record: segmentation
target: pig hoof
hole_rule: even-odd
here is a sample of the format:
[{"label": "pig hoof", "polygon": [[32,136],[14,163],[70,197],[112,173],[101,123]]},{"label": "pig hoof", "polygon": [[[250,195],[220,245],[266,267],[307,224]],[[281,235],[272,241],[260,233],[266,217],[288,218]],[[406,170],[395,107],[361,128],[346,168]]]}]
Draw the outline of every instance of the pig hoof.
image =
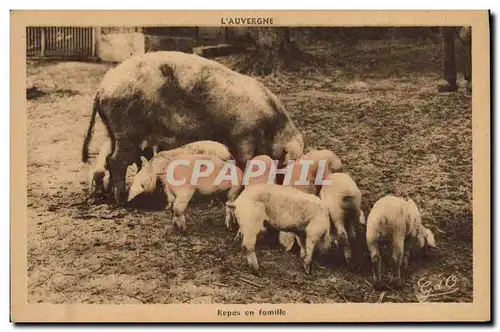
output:
[{"label": "pig hoof", "polygon": [[186,226],[177,222],[176,220],[173,220],[174,227],[182,234],[186,232]]},{"label": "pig hoof", "polygon": [[304,264],[304,270],[307,275],[311,274],[311,264]]},{"label": "pig hoof", "polygon": [[305,250],[302,248],[301,247],[300,254],[300,258],[303,259],[306,255]]}]

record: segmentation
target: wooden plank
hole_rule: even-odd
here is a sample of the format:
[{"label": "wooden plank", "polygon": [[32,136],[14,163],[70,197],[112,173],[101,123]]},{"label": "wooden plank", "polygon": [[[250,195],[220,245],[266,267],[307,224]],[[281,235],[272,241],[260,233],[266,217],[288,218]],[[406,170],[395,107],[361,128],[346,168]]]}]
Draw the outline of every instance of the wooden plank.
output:
[{"label": "wooden plank", "polygon": [[41,30],[41,52],[40,50],[41,57],[44,57],[45,55],[45,28],[42,27]]},{"label": "wooden plank", "polygon": [[92,55],[93,57],[97,57],[97,55],[98,49],[97,51],[98,43],[97,45],[98,41],[101,31],[101,28],[99,27],[94,27],[96,28],[92,28]]},{"label": "wooden plank", "polygon": [[55,28],[53,27],[50,27],[46,28],[46,53],[50,55],[51,51],[54,47],[55,40],[54,35]]},{"label": "wooden plank", "polygon": [[67,47],[66,55],[71,54],[78,55],[78,51],[80,40],[78,33],[79,32],[77,28],[73,27],[69,28],[67,28],[67,32],[65,36],[64,36]]},{"label": "wooden plank", "polygon": [[58,51],[61,47],[62,49],[62,54],[64,55],[68,54],[69,50],[68,51],[68,46],[66,41],[66,37],[68,28],[64,27],[59,29],[63,31],[60,31],[59,36],[60,44],[60,48],[57,48]]},{"label": "wooden plank", "polygon": [[95,29],[91,27],[89,28],[88,29],[87,36],[87,40],[89,44],[89,56],[95,56]]},{"label": "wooden plank", "polygon": [[90,46],[86,41],[87,28],[83,27],[84,28],[78,28],[78,33],[81,45],[77,46],[76,50],[77,54],[78,54],[81,56],[87,55],[87,50],[89,45]]},{"label": "wooden plank", "polygon": [[82,55],[82,50],[84,50],[83,45],[85,45],[83,41],[82,34],[82,32],[84,28],[77,28],[75,27],[71,30],[73,30],[72,37],[69,41],[69,45],[71,45],[72,50],[72,54],[78,55]]}]

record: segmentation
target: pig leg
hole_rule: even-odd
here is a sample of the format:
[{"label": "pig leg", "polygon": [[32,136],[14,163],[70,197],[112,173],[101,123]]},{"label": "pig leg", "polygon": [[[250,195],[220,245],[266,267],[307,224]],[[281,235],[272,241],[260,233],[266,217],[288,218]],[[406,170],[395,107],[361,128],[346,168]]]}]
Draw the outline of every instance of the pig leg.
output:
[{"label": "pig leg", "polygon": [[238,213],[238,209],[236,212],[236,216],[239,222],[240,226],[239,232],[242,238],[242,247],[244,251],[249,265],[251,269],[254,274],[259,274],[259,266],[255,251],[255,245],[257,237],[261,230],[263,226],[264,218],[260,215],[259,211],[254,211],[253,215],[248,215],[246,210],[244,214]]},{"label": "pig leg", "polygon": [[170,210],[172,213],[173,216],[173,212],[172,208],[176,198],[175,196],[167,185],[164,185],[164,191],[166,195],[167,201],[166,210]]},{"label": "pig leg", "polygon": [[344,224],[344,219],[343,214],[340,209],[333,206],[329,206],[329,212],[331,224],[333,228],[336,238],[338,242],[338,249],[340,253],[344,257],[346,262],[349,263],[352,255],[349,247],[349,243],[347,233]]},{"label": "pig leg", "polygon": [[[305,237],[304,239],[305,234],[297,234],[295,238],[293,239],[297,239],[298,244],[300,248],[300,258],[303,260],[306,255],[305,246]],[[280,234],[282,233],[286,234],[290,234],[285,232],[280,232]]]},{"label": "pig leg", "polygon": [[225,224],[228,230],[232,230],[232,225],[234,225],[234,218],[232,214],[231,209],[226,206],[225,209]]},{"label": "pig leg", "polygon": [[[225,206],[225,223],[226,227],[230,230],[232,230],[232,226],[237,224],[237,223],[234,216],[229,207]],[[228,193],[228,202],[232,203],[233,202],[234,202],[239,195],[243,189],[243,186],[236,185],[238,186],[235,186],[231,187]]]},{"label": "pig leg", "polygon": [[311,233],[312,232],[306,232],[305,250],[305,254],[303,258],[303,266],[306,274],[310,274],[311,272],[311,266],[314,249],[319,239],[319,235],[315,232]]},{"label": "pig leg", "polygon": [[259,266],[255,251],[255,245],[258,233],[259,232],[254,229],[253,228],[242,232],[242,248],[243,248],[247,258],[247,261],[253,272],[257,274],[259,271]]},{"label": "pig leg", "polygon": [[348,226],[347,232],[347,236],[349,244],[349,247],[352,255],[353,253],[355,261],[358,257],[356,249],[357,249],[356,242],[356,235],[355,230],[352,223]]},{"label": "pig leg", "polygon": [[381,278],[381,267],[382,263],[378,244],[375,238],[367,237],[367,244],[369,251],[371,259],[372,264],[373,280],[373,286],[375,290],[382,290],[383,286]]},{"label": "pig leg", "polygon": [[101,145],[95,166],[91,174],[90,181],[90,192],[93,194],[104,194],[106,190],[105,189],[104,180],[106,173],[108,169],[108,159],[112,152],[112,143],[110,138]]},{"label": "pig leg", "polygon": [[107,160],[106,164],[108,169],[109,178],[108,176],[108,187],[106,191],[106,195],[111,195],[109,194],[114,193],[113,184],[113,175],[111,171],[110,164],[110,160],[112,155],[107,156]]},{"label": "pig leg", "polygon": [[407,268],[409,264],[409,257],[411,253],[412,247],[412,241],[410,240],[406,240],[404,246],[403,264],[403,268]]},{"label": "pig leg", "polygon": [[135,160],[135,164],[137,168],[136,174],[137,172],[138,174],[141,170],[143,165],[142,164],[142,159],[139,157],[142,157],[138,154],[137,156],[136,154]]},{"label": "pig leg", "polygon": [[105,192],[104,183],[105,171],[95,171],[91,173],[90,180],[90,190],[91,194],[97,195],[102,194]]},{"label": "pig leg", "polygon": [[241,192],[243,191],[244,187],[239,185],[234,185],[236,186],[231,187],[228,193],[228,202],[234,202]]},{"label": "pig leg", "polygon": [[340,251],[343,255],[347,263],[351,262],[352,254],[349,245],[349,243],[347,233],[342,223],[337,221],[334,222],[334,227],[337,235],[339,246]]},{"label": "pig leg", "polygon": [[242,235],[240,230],[238,230],[236,234],[234,239],[232,240],[236,243],[241,242],[242,240]]},{"label": "pig leg", "polygon": [[299,241],[299,237],[296,233],[294,236],[294,239],[298,244],[301,250],[303,249],[303,247],[301,243]]},{"label": "pig leg", "polygon": [[120,205],[124,205],[126,201],[126,194],[125,185],[126,173],[128,166],[134,162],[138,151],[137,146],[135,145],[125,138],[117,138],[115,145],[115,151],[109,159],[110,174],[112,175],[113,191],[116,202]]},{"label": "pig leg", "polygon": [[141,161],[140,157],[137,157],[135,161],[136,169],[136,173],[139,173],[141,170],[143,165],[142,164],[142,159]]},{"label": "pig leg", "polygon": [[173,217],[173,222],[178,228],[182,232],[186,232],[186,226],[184,212],[188,205],[191,199],[194,194],[194,190],[190,190],[188,191],[179,193],[176,197],[172,207]]},{"label": "pig leg", "polygon": [[147,146],[142,149],[143,150],[138,149],[138,154],[136,155],[135,162],[137,169],[137,174],[141,170],[144,165],[143,160],[141,157],[143,157],[148,161],[152,159],[155,154],[156,156],[157,147],[155,146],[151,147]]},{"label": "pig leg", "polygon": [[402,239],[401,241],[397,240],[392,245],[392,260],[395,274],[395,278],[394,283],[397,289],[401,289],[403,285],[401,275],[401,267],[403,259],[404,251],[404,242]]},{"label": "pig leg", "polygon": [[237,166],[241,169],[245,169],[247,161],[252,159],[255,155],[255,149],[256,145],[252,139],[246,138],[242,138],[239,142],[236,149],[237,150],[236,157],[235,155]]}]

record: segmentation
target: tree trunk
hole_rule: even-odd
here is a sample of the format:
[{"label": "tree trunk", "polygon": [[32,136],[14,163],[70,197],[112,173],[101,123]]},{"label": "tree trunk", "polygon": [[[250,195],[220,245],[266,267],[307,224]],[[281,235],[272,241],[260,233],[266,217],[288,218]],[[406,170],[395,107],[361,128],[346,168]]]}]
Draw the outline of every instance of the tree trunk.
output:
[{"label": "tree trunk", "polygon": [[261,28],[249,28],[249,34],[254,42],[255,51],[246,58],[244,67],[242,70],[251,74],[266,75],[280,71],[289,68],[290,61],[294,49],[293,44],[291,41],[289,28],[270,28],[265,27]]},{"label": "tree trunk", "polygon": [[286,63],[289,55],[285,54],[285,50],[289,49],[290,41],[288,28],[258,28],[258,32],[256,42],[257,51],[261,59],[260,68],[263,73],[266,74],[279,71],[286,66]]},{"label": "tree trunk", "polygon": [[305,65],[314,66],[318,64],[318,59],[311,55],[301,51],[294,40],[289,28],[269,28],[266,27],[262,28],[249,28],[248,34],[253,43],[255,50],[246,55],[236,66],[236,69],[244,73],[256,75],[267,75],[281,71],[298,70]]}]

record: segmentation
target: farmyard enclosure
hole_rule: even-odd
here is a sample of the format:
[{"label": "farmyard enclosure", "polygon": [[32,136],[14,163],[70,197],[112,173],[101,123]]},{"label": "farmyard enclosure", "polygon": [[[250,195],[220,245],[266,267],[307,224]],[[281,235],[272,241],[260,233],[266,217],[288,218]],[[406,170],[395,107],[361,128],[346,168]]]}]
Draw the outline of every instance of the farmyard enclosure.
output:
[{"label": "farmyard enclosure", "polygon": [[[306,146],[334,151],[342,160],[346,171],[354,178],[362,192],[362,208],[366,216],[376,200],[387,194],[410,195],[420,207],[423,220],[435,233],[439,249],[425,259],[414,257],[405,273],[405,286],[400,292],[392,289],[376,293],[371,286],[371,264],[367,251],[357,270],[349,269],[333,256],[317,258],[312,275],[304,274],[297,249],[287,253],[279,246],[272,233],[264,235],[257,243],[257,253],[263,274],[258,277],[251,274],[241,248],[233,242],[234,234],[225,228],[223,202],[217,199],[212,205],[210,197],[196,197],[187,208],[187,235],[180,234],[170,223],[171,216],[160,204],[156,208],[118,207],[108,202],[91,203],[88,199],[88,173],[107,132],[98,119],[89,165],[81,162],[81,145],[88,122],[96,89],[106,71],[116,64],[72,61],[28,61],[27,66],[28,85],[37,85],[37,91],[27,99],[28,132],[28,299],[31,303],[273,303],[394,302],[438,301],[472,302],[472,97],[462,88],[453,94],[439,94],[436,87],[442,77],[440,41],[438,37],[422,39],[388,38],[351,43],[343,41],[313,41],[300,45],[301,51],[317,60],[266,76],[255,76],[284,102],[294,122],[304,135]],[[426,294],[423,284],[429,281],[433,284],[450,277],[457,285],[457,291],[443,295]],[[234,54],[214,59],[232,68],[238,68],[244,54]],[[135,166],[129,168],[129,183],[135,171]]]}]

